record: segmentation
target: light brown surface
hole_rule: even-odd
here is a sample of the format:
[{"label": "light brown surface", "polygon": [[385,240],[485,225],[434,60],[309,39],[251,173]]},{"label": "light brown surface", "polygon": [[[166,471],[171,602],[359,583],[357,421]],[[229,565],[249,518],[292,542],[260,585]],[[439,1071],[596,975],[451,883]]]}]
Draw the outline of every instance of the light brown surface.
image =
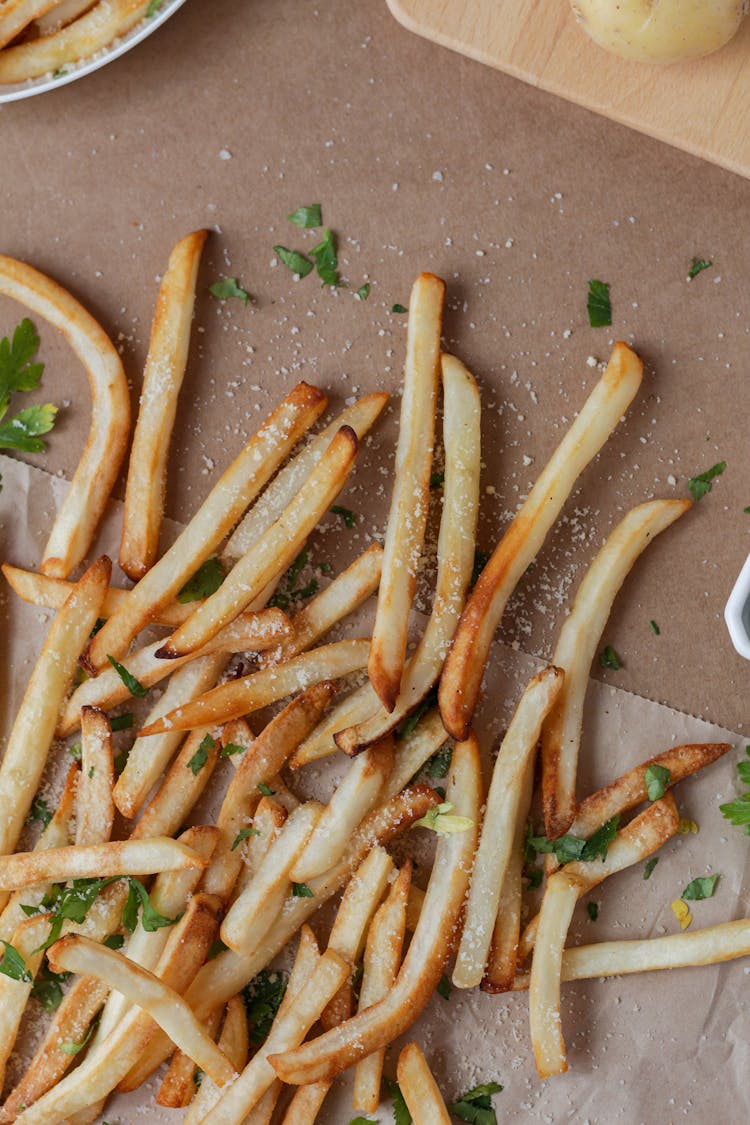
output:
[{"label": "light brown surface", "polygon": [[731,45],[705,59],[663,67],[624,61],[594,46],[576,22],[568,0],[485,0],[458,3],[453,0],[387,0],[394,14],[409,29],[526,81],[744,175],[750,175],[750,137],[746,125],[750,104],[750,22],[746,22]]}]

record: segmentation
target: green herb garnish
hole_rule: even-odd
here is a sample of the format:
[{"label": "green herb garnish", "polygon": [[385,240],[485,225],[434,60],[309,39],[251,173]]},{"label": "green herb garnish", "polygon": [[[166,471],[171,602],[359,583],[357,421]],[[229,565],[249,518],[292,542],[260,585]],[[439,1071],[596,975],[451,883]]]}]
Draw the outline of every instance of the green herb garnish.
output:
[{"label": "green herb garnish", "polygon": [[209,597],[218,590],[224,579],[224,572],[217,558],[211,557],[204,562],[178,593],[177,600],[183,604]]},{"label": "green herb garnish", "polygon": [[96,1028],[96,1023],[92,1023],[87,1032],[82,1040],[78,1042],[70,1041],[60,1042],[58,1046],[63,1052],[70,1055],[74,1055],[78,1053],[84,1048],[91,1038]]},{"label": "green herb garnish", "polygon": [[394,1125],[411,1125],[412,1121],[412,1117],[398,1083],[390,1079],[386,1078],[386,1082],[392,1102],[392,1108],[394,1121]]},{"label": "green herb garnish", "polygon": [[369,296],[371,289],[370,282],[363,284],[360,288],[356,290],[356,297],[361,301],[365,301]]},{"label": "green herb garnish", "polygon": [[599,856],[603,862],[606,858],[609,845],[616,836],[620,816],[615,816],[602,825],[587,841],[568,833],[553,842],[544,836],[538,837],[533,836],[531,826],[528,826],[524,854],[527,862],[534,862],[537,853],[553,853],[561,866],[572,861],[591,862]]},{"label": "green herb garnish", "polygon": [[408,313],[408,308],[398,303],[392,304],[391,312],[398,314],[404,314]]},{"label": "green herb garnish", "polygon": [[591,921],[595,921],[598,919],[599,911],[599,905],[595,902],[591,901],[587,903],[587,912]]},{"label": "green herb garnish", "polygon": [[648,799],[653,802],[661,799],[664,795],[670,783],[670,770],[657,764],[653,764],[646,767],[644,774],[644,778]]},{"label": "green herb garnish", "polygon": [[700,273],[713,265],[712,261],[694,257],[691,262],[688,272],[688,280],[691,281]]},{"label": "green herb garnish", "polygon": [[652,873],[659,860],[659,856],[650,858],[645,865],[643,877],[644,881],[650,879]]},{"label": "green herb garnish", "polygon": [[240,299],[245,307],[249,303],[250,295],[246,290],[239,285],[237,279],[225,277],[215,282],[209,286],[209,292],[215,297],[224,300],[235,298]]},{"label": "green herb garnish", "polygon": [[265,1041],[285,993],[287,985],[287,977],[279,972],[270,972],[264,969],[259,972],[243,990],[243,998],[250,1027],[250,1039],[257,1047]]},{"label": "green herb garnish", "polygon": [[109,662],[115,670],[130,694],[135,697],[142,698],[147,694],[148,689],[119,662],[112,655],[108,655],[107,658]]},{"label": "green herb garnish", "polygon": [[234,850],[246,839],[253,836],[260,836],[260,832],[256,829],[252,827],[242,828],[235,838],[231,846],[231,850]]},{"label": "green herb garnish", "polygon": [[684,900],[700,901],[713,897],[717,883],[720,877],[718,874],[708,876],[695,878],[684,889],[680,897]]},{"label": "green herb garnish", "polygon": [[607,645],[600,654],[600,663],[602,667],[615,670],[621,669],[622,665],[614,649],[611,645]]},{"label": "green herb garnish", "polygon": [[351,509],[338,505],[333,505],[330,509],[331,513],[340,516],[344,523],[347,529],[352,529],[356,523],[356,515]]},{"label": "green herb garnish", "polygon": [[51,820],[53,815],[43,798],[36,795],[32,801],[29,813],[27,819],[30,821],[38,821],[42,823],[43,827],[47,827]]},{"label": "green herb garnish", "polygon": [[33,975],[27,970],[25,960],[12,944],[0,938],[0,943],[3,947],[3,955],[0,961],[0,973],[14,980],[26,983],[31,983]]},{"label": "green herb garnish", "polygon": [[335,245],[334,235],[330,229],[326,228],[323,232],[322,241],[310,250],[310,256],[314,261],[316,270],[324,285],[338,287],[342,285],[338,269],[338,260]]},{"label": "green herb garnish", "polygon": [[113,733],[132,728],[134,724],[134,717],[133,713],[123,713],[119,715],[111,717],[110,722],[110,728]]},{"label": "green herb garnish", "polygon": [[456,1102],[449,1106],[449,1112],[472,1125],[497,1125],[497,1120],[491,1099],[493,1095],[502,1091],[504,1087],[495,1081],[472,1088]]},{"label": "green herb garnish", "polygon": [[303,229],[320,227],[322,224],[322,216],[321,205],[318,203],[307,206],[302,206],[298,208],[287,217],[289,222],[298,227]]},{"label": "green herb garnish", "polygon": [[307,276],[314,268],[313,263],[304,255],[280,245],[275,245],[273,249],[276,254],[282,262],[286,266],[301,278]]},{"label": "green herb garnish", "polygon": [[612,313],[609,293],[610,285],[601,281],[592,279],[588,283],[588,291],[587,308],[590,326],[595,327],[612,326]]},{"label": "green herb garnish", "polygon": [[292,882],[292,896],[298,898],[313,898],[314,894],[310,887],[306,883]]},{"label": "green herb garnish", "polygon": [[444,484],[445,476],[445,472],[432,472],[429,483],[430,490],[438,490],[442,488]]},{"label": "green herb garnish", "polygon": [[661,631],[657,623],[652,619],[649,621],[649,625],[654,635],[659,636]]},{"label": "green herb garnish", "polygon": [[220,752],[220,757],[227,758],[243,752],[245,748],[237,744],[229,743],[222,746]]},{"label": "green herb garnish", "polygon": [[260,782],[257,786],[258,789],[261,794],[266,797],[271,797],[275,795],[275,791],[274,791],[265,783]]},{"label": "green herb garnish", "polygon": [[[0,420],[7,412],[11,397],[14,393],[31,391],[38,387],[44,370],[44,364],[31,362],[39,347],[39,337],[31,320],[25,317],[14,330],[12,340],[7,337],[0,338]],[[40,436],[47,433],[53,428],[58,408],[48,403],[27,408],[0,424],[0,448],[16,449],[27,452],[41,452],[46,448]]]},{"label": "green herb garnish", "polygon": [[726,468],[726,462],[722,461],[714,465],[703,473],[688,480],[688,488],[694,501],[698,501],[703,498],[706,494],[712,490],[712,481],[717,477],[723,474]]},{"label": "green herb garnish", "polygon": [[189,768],[194,775],[197,775],[207,762],[210,751],[215,748],[215,742],[210,733],[207,733],[202,740],[197,749],[187,764],[187,768]]}]

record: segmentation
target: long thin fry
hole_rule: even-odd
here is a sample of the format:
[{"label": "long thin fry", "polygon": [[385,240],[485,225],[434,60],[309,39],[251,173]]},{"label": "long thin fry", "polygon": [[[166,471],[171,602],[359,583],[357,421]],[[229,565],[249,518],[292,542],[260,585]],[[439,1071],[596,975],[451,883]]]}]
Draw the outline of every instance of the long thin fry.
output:
[{"label": "long thin fry", "polygon": [[0,47],[3,47],[12,40],[26,27],[36,19],[44,14],[47,10],[55,5],[56,0],[7,0],[0,10]]},{"label": "long thin fry", "polygon": [[548,838],[557,839],[569,830],[575,815],[576,797],[576,771],[583,719],[583,707],[588,684],[589,670],[616,595],[636,560],[649,543],[691,507],[690,500],[656,500],[633,508],[616,527],[590,565],[579,587],[570,613],[564,622],[551,662],[565,672],[565,682],[552,710],[545,722],[542,734],[542,792],[545,829]]},{"label": "long thin fry", "polygon": [[171,602],[194,572],[209,558],[297,441],[324,409],[327,400],[323,392],[305,383],[299,383],[270,415],[222,475],[189,523],[170,548],[132,590],[124,607],[114,614],[92,640],[88,654],[90,665],[97,670],[102,668],[110,654],[119,659],[137,632],[157,616],[160,607]]},{"label": "long thin fry", "polygon": [[351,765],[329,800],[305,848],[296,861],[293,870],[293,878],[298,882],[303,882],[329,869],[343,851],[350,834],[378,802],[393,765],[393,739],[386,738],[383,742],[368,749]]},{"label": "long thin fry", "polygon": [[[113,796],[118,809],[124,817],[133,818],[140,811],[154,785],[168,765],[184,737],[184,731],[167,731],[154,736],[136,738],[128,753],[126,762],[113,791]],[[176,707],[186,704],[217,684],[230,659],[229,654],[215,653],[185,664],[172,675],[163,693],[149,713],[146,722],[152,722]]]},{"label": "long thin fry", "polygon": [[76,878],[93,878],[128,874],[133,875],[150,874],[160,871],[206,866],[205,860],[177,841],[164,837],[148,839],[121,841],[92,845],[55,848],[0,857],[0,888],[13,890],[35,883],[49,881],[58,882]]},{"label": "long thin fry", "polygon": [[370,645],[369,637],[331,643],[302,654],[277,667],[273,666],[217,687],[193,702],[176,709],[140,730],[141,737],[169,730],[188,729],[225,722],[260,709],[323,680],[340,678],[365,667]]},{"label": "long thin fry", "polygon": [[[196,1091],[195,1076],[199,1073],[192,1058],[176,1048],[156,1096],[156,1104],[170,1108],[183,1108],[189,1105]],[[217,1009],[203,1023],[203,1030],[212,1039],[216,1039],[222,1015],[221,1009]],[[212,1081],[206,1076],[201,1074],[201,1079]],[[123,1090],[123,1083],[119,1088]]]},{"label": "long thin fry", "polygon": [[93,6],[96,0],[57,0],[55,6],[35,21],[41,35],[45,36],[71,22]]},{"label": "long thin fry", "polygon": [[[394,984],[400,966],[406,926],[406,915],[412,872],[411,862],[407,860],[402,866],[386,900],[379,908],[368,931],[364,957],[364,965],[358,1007],[359,1012],[385,998]],[[375,1113],[379,1105],[385,1047],[381,1047],[357,1063],[354,1076],[353,1107],[368,1113]]]},{"label": "long thin fry", "polygon": [[213,738],[213,745],[205,746],[205,764],[199,769],[192,768],[190,764],[204,737],[206,732],[200,729],[193,732],[185,741],[157,790],[135,825],[131,834],[131,839],[147,839],[155,836],[176,833],[203,793],[210,779],[219,756],[219,743]]},{"label": "long thin fry", "polygon": [[578,476],[603,446],[637,392],[642,378],[642,363],[626,344],[616,343],[605,371],[492,554],[467,601],[442,676],[439,696],[441,712],[447,729],[455,738],[463,738],[471,724],[494,631],[518,581],[540,549],[549,530],[558,516]]},{"label": "long thin fry", "polygon": [[[144,688],[151,687],[191,660],[219,653],[241,652],[277,646],[280,640],[289,634],[290,628],[286,615],[280,609],[271,608],[253,612],[244,613],[224,628],[199,650],[168,663],[157,656],[161,642],[157,641],[126,656],[120,664]],[[131,697],[131,688],[117,669],[111,666],[83,682],[65,704],[58,726],[58,737],[64,737],[76,729],[80,721],[81,708],[86,704],[108,710]]]},{"label": "long thin fry", "polygon": [[165,659],[173,659],[198,650],[222,629],[294,560],[308,536],[341,490],[354,464],[358,447],[356,436],[351,428],[345,426],[337,433],[326,452],[296,496],[265,534],[255,542],[235,565],[223,583],[159,649],[159,655]]},{"label": "long thin fry", "polygon": [[399,1056],[397,1068],[397,1080],[398,1084],[415,1125],[451,1125],[451,1119],[434,1077],[420,1048],[416,1043],[410,1043],[403,1048]]},{"label": "long thin fry", "polygon": [[[89,1051],[85,1060],[24,1112],[24,1125],[55,1125],[105,1098],[132,1066],[159,1030],[149,1014],[134,1006],[105,1040],[94,1050]],[[171,929],[167,943],[155,971],[156,976],[171,989],[181,994],[188,987],[204,957],[215,933],[216,908],[209,896],[194,895],[187,907],[183,918]]]},{"label": "long thin fry", "polygon": [[[0,255],[0,292],[19,301],[61,331],[84,366],[91,391],[92,415],[88,438],[75,473],[46,545],[41,565],[42,572],[64,579],[86,555],[114,484],[126,450],[129,435],[130,403],[127,381],[119,355],[105,332],[87,311],[61,286],[25,263]],[[0,83],[4,81],[9,55],[24,48],[13,47],[0,54]]]},{"label": "long thin fry", "polygon": [[506,875],[519,818],[525,820],[528,809],[521,809],[521,802],[526,790],[525,781],[534,758],[542,724],[563,685],[563,672],[550,666],[532,678],[522,696],[497,756],[485,810],[479,844],[475,858],[461,939],[452,978],[455,985],[461,988],[474,987],[481,982],[490,947],[501,891]]},{"label": "long thin fry", "polygon": [[548,878],[542,905],[529,987],[529,1007],[532,1043],[539,1077],[544,1078],[567,1071],[565,1045],[561,1028],[560,1003],[560,985],[563,950],[575,906],[580,897],[610,875],[646,858],[677,831],[679,819],[673,797],[669,793],[628,824],[609,846],[604,860],[574,861]]},{"label": "long thin fry", "polygon": [[374,713],[378,706],[378,699],[369,680],[335,705],[304,741],[290,760],[289,765],[293,771],[305,765],[336,753],[338,749],[334,737],[337,732],[366,720]]},{"label": "long thin fry", "polygon": [[[229,1000],[218,1046],[227,1056],[238,1072],[243,1070],[247,1062],[249,1047],[247,1019],[244,1002],[238,995]],[[204,1077],[197,1093],[184,1120],[183,1125],[201,1125],[205,1114],[218,1098],[218,1089],[209,1077]]]},{"label": "long thin fry", "polygon": [[411,292],[399,439],[397,448],[394,485],[386,532],[383,566],[368,672],[373,687],[387,711],[392,710],[399,692],[406,651],[408,617],[412,602],[427,520],[439,368],[439,354],[445,283],[431,274],[423,273],[416,279]]},{"label": "long thin fry", "polygon": [[433,708],[421,717],[415,727],[399,740],[396,747],[394,767],[385,785],[383,796],[389,798],[402,789],[422,768],[431,756],[437,752],[445,743],[448,738],[438,708]]},{"label": "long thin fry", "polygon": [[208,232],[204,229],[193,232],[180,240],[173,249],[159,289],[141,390],[140,405],[131,449],[123,512],[123,527],[119,556],[120,568],[135,582],[143,576],[156,559],[163,515],[166,486],[167,460],[179,393],[186,369],[197,276],[201,254]]},{"label": "long thin fry", "polygon": [[428,888],[420,918],[394,988],[385,999],[297,1049],[271,1056],[271,1062],[282,1081],[300,1084],[331,1078],[348,1066],[390,1042],[414,1022],[430,998],[439,979],[456,937],[456,928],[468,883],[471,861],[476,845],[478,820],[482,797],[481,775],[477,739],[473,736],[454,748],[446,798],[454,806],[456,815],[467,818],[473,826],[463,831],[440,837]]},{"label": "long thin fry", "polygon": [[[0,1087],[4,1081],[5,1068],[16,1039],[22,1016],[33,985],[33,978],[40,965],[44,955],[41,948],[49,932],[49,915],[40,915],[24,919],[15,932],[11,944],[24,961],[25,973],[22,979],[13,979],[8,975],[0,974]],[[4,959],[9,954],[4,950]]]},{"label": "long thin fry", "polygon": [[348,754],[354,754],[389,733],[426,698],[438,679],[460,615],[472,574],[475,551],[475,534],[479,508],[480,450],[480,406],[478,389],[471,373],[455,357],[443,355],[441,360],[444,398],[444,430],[445,463],[443,505],[437,551],[438,568],[432,612],[424,633],[414,653],[406,663],[397,698],[389,710],[381,705],[372,717],[355,727],[340,731],[335,737],[336,744]]},{"label": "long thin fry", "polygon": [[14,723],[0,768],[0,855],[11,851],[16,845],[44,768],[53,738],[59,709],[75,672],[78,658],[97,619],[108,584],[111,564],[104,555],[94,563],[76,585],[50,627]]},{"label": "long thin fry", "polygon": [[76,845],[96,844],[108,841],[111,835],[114,818],[114,805],[112,794],[114,779],[114,769],[111,727],[106,715],[98,709],[87,707],[82,710],[81,736],[81,771],[77,799]]},{"label": "long thin fry", "polygon": [[374,424],[390,397],[383,391],[364,396],[347,408],[323,430],[311,439],[305,447],[290,460],[269,485],[248,512],[227,543],[222,553],[222,559],[231,564],[244,555],[254,542],[262,536],[281,514],[300,489],[329,446],[339,429],[344,426],[351,427],[360,442]]},{"label": "long thin fry", "polygon": [[148,0],[101,0],[92,10],[61,30],[45,37],[6,48],[0,56],[0,83],[17,83],[55,71],[66,64],[92,55],[129,30],[148,13]]}]

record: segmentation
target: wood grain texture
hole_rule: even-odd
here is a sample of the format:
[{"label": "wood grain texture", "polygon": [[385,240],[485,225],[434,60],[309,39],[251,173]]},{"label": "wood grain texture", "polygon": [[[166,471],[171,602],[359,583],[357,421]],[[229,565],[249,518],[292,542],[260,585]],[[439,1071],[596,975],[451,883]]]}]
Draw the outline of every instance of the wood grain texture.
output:
[{"label": "wood grain texture", "polygon": [[530,83],[745,176],[750,176],[750,19],[746,20],[736,38],[727,47],[706,59],[663,67],[621,60],[593,44],[577,25],[567,0],[475,0],[459,4],[454,0],[387,0],[393,14],[408,29]]}]

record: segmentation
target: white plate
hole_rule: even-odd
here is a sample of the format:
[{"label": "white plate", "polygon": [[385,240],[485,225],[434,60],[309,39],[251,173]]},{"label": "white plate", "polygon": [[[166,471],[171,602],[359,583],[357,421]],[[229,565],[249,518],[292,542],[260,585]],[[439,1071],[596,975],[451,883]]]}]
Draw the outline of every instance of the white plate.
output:
[{"label": "white plate", "polygon": [[98,52],[92,57],[73,64],[69,72],[56,78],[46,75],[20,83],[0,87],[0,103],[13,101],[34,96],[52,89],[57,89],[97,70],[129,50],[151,34],[183,5],[186,0],[164,0],[161,10],[151,18],[142,20],[128,33],[115,41],[114,45]]}]

